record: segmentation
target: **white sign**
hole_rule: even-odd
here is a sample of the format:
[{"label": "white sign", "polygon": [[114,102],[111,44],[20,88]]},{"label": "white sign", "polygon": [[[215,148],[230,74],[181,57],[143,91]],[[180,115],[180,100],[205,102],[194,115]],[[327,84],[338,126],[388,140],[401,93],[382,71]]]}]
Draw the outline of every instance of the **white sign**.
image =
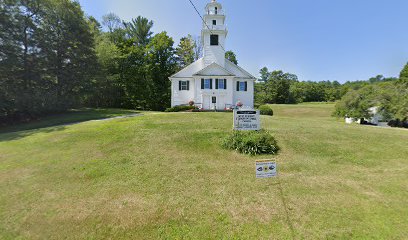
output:
[{"label": "white sign", "polygon": [[268,178],[272,177],[277,176],[277,166],[276,162],[269,160],[258,160],[255,165],[256,169],[256,178]]},{"label": "white sign", "polygon": [[260,130],[260,115],[259,110],[254,110],[248,109],[250,110],[245,110],[235,109],[234,112],[234,129],[237,130]]}]

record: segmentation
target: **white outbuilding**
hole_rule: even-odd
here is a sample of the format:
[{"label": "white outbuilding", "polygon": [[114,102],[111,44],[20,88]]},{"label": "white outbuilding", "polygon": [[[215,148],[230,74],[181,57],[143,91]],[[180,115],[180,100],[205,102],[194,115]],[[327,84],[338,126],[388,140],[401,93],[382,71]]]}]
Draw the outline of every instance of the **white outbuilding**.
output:
[{"label": "white outbuilding", "polygon": [[222,5],[214,0],[213,0],[205,6],[204,20],[201,35],[203,47],[203,57],[183,69],[169,78],[171,82],[171,106],[186,105],[193,100],[195,105],[205,110],[221,110],[228,109],[235,106],[239,102],[244,106],[253,107],[254,101],[254,83],[256,78],[243,69],[225,58],[225,44],[228,31],[225,24],[226,17],[222,9]]}]

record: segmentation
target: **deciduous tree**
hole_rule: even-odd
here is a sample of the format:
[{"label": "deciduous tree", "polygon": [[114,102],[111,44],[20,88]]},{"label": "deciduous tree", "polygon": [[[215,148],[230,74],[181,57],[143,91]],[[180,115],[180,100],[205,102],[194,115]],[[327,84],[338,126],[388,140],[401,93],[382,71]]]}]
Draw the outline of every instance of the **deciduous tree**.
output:
[{"label": "deciduous tree", "polygon": [[152,85],[151,96],[149,100],[149,106],[154,110],[163,110],[170,105],[171,93],[170,88],[171,84],[168,77],[175,73],[176,66],[175,51],[173,47],[174,42],[172,38],[168,36],[166,32],[162,32],[155,35],[147,46],[147,62],[148,60],[147,71],[148,77]]},{"label": "deciduous tree", "polygon": [[226,51],[225,54],[225,58],[237,65],[238,63],[236,55],[233,51]]},{"label": "deciduous tree", "polygon": [[400,77],[400,81],[404,83],[408,86],[408,62],[401,71],[400,74],[399,79]]}]

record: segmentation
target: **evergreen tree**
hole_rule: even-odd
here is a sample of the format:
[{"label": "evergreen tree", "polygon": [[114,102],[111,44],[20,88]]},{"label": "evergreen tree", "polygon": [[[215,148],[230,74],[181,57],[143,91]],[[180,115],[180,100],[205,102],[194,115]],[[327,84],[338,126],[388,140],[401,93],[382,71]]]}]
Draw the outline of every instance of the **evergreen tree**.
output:
[{"label": "evergreen tree", "polygon": [[191,35],[189,35],[186,37],[181,38],[180,42],[177,48],[176,47],[176,52],[179,69],[181,69],[187,66],[192,63],[193,63],[196,58],[194,50],[196,48],[196,44]]},{"label": "evergreen tree", "polygon": [[263,67],[262,69],[261,67],[259,74],[260,72],[261,80],[265,82],[266,81],[267,81],[270,75],[270,73],[267,67]]},{"label": "evergreen tree", "polygon": [[129,39],[133,39],[134,42],[138,45],[146,46],[149,42],[152,34],[151,29],[153,26],[153,21],[150,21],[146,18],[139,16],[135,19],[132,19],[131,22],[123,22],[124,25],[126,30],[126,33]]}]

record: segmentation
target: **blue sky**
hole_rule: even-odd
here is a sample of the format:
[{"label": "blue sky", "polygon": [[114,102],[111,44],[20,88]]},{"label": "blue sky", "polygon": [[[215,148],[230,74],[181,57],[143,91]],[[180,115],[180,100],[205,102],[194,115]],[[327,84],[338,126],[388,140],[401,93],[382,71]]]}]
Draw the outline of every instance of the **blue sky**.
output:
[{"label": "blue sky", "polygon": [[[350,80],[363,80],[379,74],[386,76],[397,76],[402,68],[408,61],[408,1],[404,0],[258,0],[248,1],[226,0],[217,0],[222,4],[227,16],[227,24],[229,32],[225,48],[236,53],[240,65],[257,77],[260,68],[266,66],[271,70],[280,70],[296,74],[300,80],[336,80],[342,82]],[[167,31],[177,44],[180,38],[189,34],[199,36],[201,29],[201,20],[187,0],[79,0],[86,14],[91,15],[100,20],[103,15],[109,12],[113,12],[123,19],[128,20],[141,15],[154,21],[153,32]],[[205,4],[211,0],[192,0],[200,11],[204,11]]]}]

